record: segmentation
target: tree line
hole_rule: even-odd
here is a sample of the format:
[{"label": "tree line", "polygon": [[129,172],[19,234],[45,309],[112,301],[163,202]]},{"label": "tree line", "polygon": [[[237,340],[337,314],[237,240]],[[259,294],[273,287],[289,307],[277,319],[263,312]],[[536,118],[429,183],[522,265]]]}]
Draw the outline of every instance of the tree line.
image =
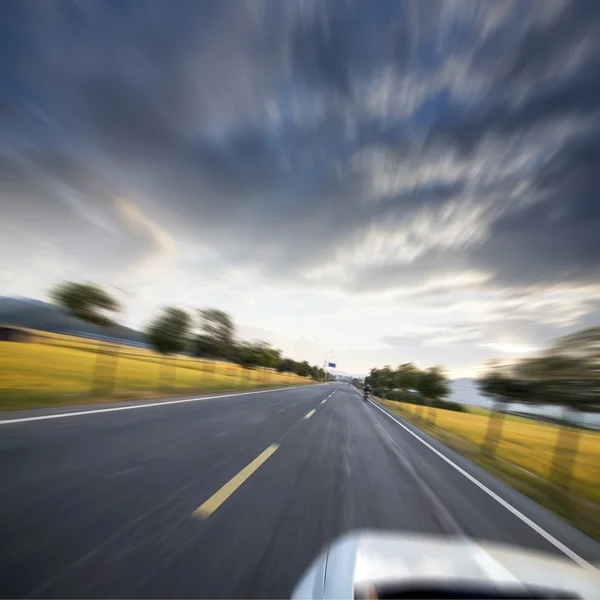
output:
[{"label": "tree line", "polygon": [[579,442],[580,429],[572,427],[570,416],[574,413],[600,413],[600,327],[593,327],[559,338],[546,350],[535,356],[509,364],[494,362],[478,380],[478,385],[481,392],[492,400],[494,409],[489,422],[486,438],[486,451],[493,456],[501,438],[504,416],[511,403],[542,406],[554,406],[562,408],[563,414],[554,452],[551,478],[562,487],[569,487]]},{"label": "tree line", "polygon": [[[395,369],[387,365],[382,368],[373,368],[365,379],[365,383],[371,386],[373,394],[386,399],[405,402],[430,407],[429,415],[432,420],[436,417],[433,408],[441,408],[460,411],[465,410],[458,404],[442,400],[450,394],[448,379],[443,368],[438,365],[425,370],[418,369],[413,363],[406,363],[400,365]],[[420,409],[419,417],[424,409]]]},{"label": "tree line", "polygon": [[[234,322],[230,315],[218,308],[206,308],[197,310],[196,319],[188,312],[178,307],[165,307],[144,329],[144,338],[155,350],[165,356],[183,352],[197,357],[229,361],[250,369],[258,367],[293,373],[302,377],[309,377],[319,382],[332,378],[324,369],[307,361],[297,361],[283,355],[282,351],[273,347],[266,341],[247,341],[238,339]],[[49,295],[57,305],[79,319],[103,327],[109,335],[115,324],[115,314],[121,310],[120,303],[102,287],[91,283],[64,282],[55,286]]]},{"label": "tree line", "polygon": [[[561,407],[563,412],[553,454],[550,479],[564,490],[569,487],[578,449],[580,428],[574,426],[569,418],[572,413],[600,412],[600,327],[593,327],[559,338],[546,350],[535,356],[509,364],[496,361],[488,363],[486,370],[476,381],[481,393],[493,400],[483,444],[483,451],[489,456],[494,457],[501,437],[506,412],[511,404],[518,404]],[[435,422],[435,407],[464,412],[468,412],[460,404],[443,400],[449,393],[448,381],[441,366],[422,371],[410,363],[405,363],[395,369],[389,366],[371,369],[370,373],[365,379],[365,384],[371,385],[374,395],[392,400],[430,407],[428,417],[430,424]],[[423,408],[417,408],[416,417],[423,419]]]}]

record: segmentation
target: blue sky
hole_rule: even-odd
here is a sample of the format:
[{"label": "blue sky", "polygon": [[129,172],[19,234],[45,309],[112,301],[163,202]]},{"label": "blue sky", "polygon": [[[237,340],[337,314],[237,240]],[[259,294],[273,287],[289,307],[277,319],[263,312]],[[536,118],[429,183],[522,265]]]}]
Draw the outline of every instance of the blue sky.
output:
[{"label": "blue sky", "polygon": [[21,0],[2,4],[0,68],[0,250],[6,259],[0,275],[0,294],[44,297],[51,284],[62,279],[93,280],[114,290],[124,304],[123,323],[142,327],[161,306],[217,306],[233,313],[243,336],[268,339],[295,357],[318,362],[334,354],[342,369],[353,372],[414,360],[422,367],[444,363],[454,376],[472,375],[489,357],[511,358],[535,351],[556,336],[598,322],[600,289],[600,205],[597,200],[600,117],[600,7],[596,2],[519,1],[248,1],[42,2]]}]

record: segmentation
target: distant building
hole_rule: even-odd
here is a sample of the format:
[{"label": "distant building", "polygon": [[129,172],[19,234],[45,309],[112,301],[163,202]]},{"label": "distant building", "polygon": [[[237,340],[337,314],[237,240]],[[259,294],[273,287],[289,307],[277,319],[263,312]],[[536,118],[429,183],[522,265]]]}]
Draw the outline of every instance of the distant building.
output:
[{"label": "distant building", "polygon": [[25,342],[33,342],[35,338],[34,334],[28,330],[17,326],[9,325],[0,325],[0,341]]}]

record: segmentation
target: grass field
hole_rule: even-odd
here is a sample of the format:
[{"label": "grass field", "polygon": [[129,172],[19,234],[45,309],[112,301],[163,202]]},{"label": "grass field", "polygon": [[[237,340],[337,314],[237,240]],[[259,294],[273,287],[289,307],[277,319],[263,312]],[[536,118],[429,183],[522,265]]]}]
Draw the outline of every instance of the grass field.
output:
[{"label": "grass field", "polygon": [[[412,421],[442,441],[490,469],[516,487],[560,514],[595,537],[600,538],[600,526],[597,521],[600,516],[600,433],[580,431],[579,445],[573,472],[573,479],[567,496],[549,487],[548,482],[551,472],[554,449],[559,429],[556,425],[542,423],[520,417],[505,419],[497,451],[498,460],[488,459],[481,451],[488,424],[488,416],[481,414],[463,413],[433,408],[435,415],[435,426],[416,418],[417,406],[385,400],[378,400],[384,405]],[[426,407],[424,415],[428,414]]]},{"label": "grass field", "polygon": [[110,389],[110,398],[105,398],[101,392],[95,400],[142,397],[164,392],[168,381],[168,391],[172,393],[237,389],[250,389],[256,387],[295,385],[309,383],[308,379],[264,369],[249,370],[231,363],[176,356],[164,357],[149,350],[45,333],[37,335],[33,342],[0,342],[0,409],[10,409],[80,403],[88,400],[92,388],[103,390]]}]

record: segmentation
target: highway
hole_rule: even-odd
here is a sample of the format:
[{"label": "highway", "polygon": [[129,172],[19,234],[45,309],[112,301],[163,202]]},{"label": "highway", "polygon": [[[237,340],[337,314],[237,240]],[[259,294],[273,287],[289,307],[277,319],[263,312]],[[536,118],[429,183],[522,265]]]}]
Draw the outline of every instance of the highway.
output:
[{"label": "highway", "polygon": [[178,402],[144,402],[0,414],[0,597],[212,597],[286,597],[312,559],[334,537],[356,528],[375,528],[492,540],[565,555],[583,565],[600,560],[600,545],[409,424],[372,403],[365,403],[354,388],[334,383],[297,388],[184,399]]}]

